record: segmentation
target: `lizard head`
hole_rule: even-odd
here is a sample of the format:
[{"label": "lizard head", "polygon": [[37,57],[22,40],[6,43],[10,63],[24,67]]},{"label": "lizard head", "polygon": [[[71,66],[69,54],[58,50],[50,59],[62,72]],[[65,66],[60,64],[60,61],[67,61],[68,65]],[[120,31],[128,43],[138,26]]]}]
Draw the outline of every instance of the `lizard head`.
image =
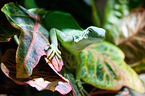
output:
[{"label": "lizard head", "polygon": [[[105,30],[101,28],[95,27],[95,26],[91,26],[89,27],[85,30],[85,36],[84,37],[86,39],[90,40],[91,41],[97,42],[98,41],[99,42],[99,41],[102,41],[104,38],[105,37]],[[97,40],[97,39],[99,39]],[[98,41],[98,40],[100,40]]]}]

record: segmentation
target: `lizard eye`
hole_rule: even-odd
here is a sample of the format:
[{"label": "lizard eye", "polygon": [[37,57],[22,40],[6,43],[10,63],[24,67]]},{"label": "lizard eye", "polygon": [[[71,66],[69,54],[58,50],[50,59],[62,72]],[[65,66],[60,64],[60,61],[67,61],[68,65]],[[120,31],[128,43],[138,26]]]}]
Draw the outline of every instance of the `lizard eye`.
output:
[{"label": "lizard eye", "polygon": [[89,33],[92,33],[94,31],[92,29],[88,29]]}]

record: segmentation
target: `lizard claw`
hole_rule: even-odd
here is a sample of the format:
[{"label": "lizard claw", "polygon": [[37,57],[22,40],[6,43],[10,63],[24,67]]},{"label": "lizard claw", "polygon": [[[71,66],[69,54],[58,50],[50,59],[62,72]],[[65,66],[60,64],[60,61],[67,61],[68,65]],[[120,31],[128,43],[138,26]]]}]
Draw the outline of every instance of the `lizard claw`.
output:
[{"label": "lizard claw", "polygon": [[[49,60],[52,59],[56,55],[59,59],[61,59],[61,51],[60,50],[58,50],[58,48],[54,45],[53,44],[50,45],[49,43],[47,46],[49,46],[49,48],[48,49],[49,51],[48,51],[47,57]],[[50,50],[49,49],[50,49]]]}]

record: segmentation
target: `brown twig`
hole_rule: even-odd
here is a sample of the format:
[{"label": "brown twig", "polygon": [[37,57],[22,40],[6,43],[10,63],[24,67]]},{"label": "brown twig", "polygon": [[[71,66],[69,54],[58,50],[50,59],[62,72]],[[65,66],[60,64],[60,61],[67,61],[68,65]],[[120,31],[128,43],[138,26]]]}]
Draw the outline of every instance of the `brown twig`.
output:
[{"label": "brown twig", "polygon": [[106,90],[104,91],[100,90],[102,91],[98,91],[88,94],[91,96],[101,94],[109,94],[114,93],[118,93],[120,91],[116,91]]},{"label": "brown twig", "polygon": [[88,93],[91,94],[96,90],[96,87],[95,87]]}]

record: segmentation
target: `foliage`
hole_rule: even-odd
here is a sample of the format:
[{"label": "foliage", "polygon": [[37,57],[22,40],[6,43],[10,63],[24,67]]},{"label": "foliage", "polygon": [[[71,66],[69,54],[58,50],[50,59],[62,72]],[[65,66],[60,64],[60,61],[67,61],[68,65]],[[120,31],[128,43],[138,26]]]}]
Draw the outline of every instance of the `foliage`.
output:
[{"label": "foliage", "polygon": [[[110,90],[108,94],[112,94],[114,93],[120,96],[125,93],[129,94],[129,90],[123,90],[122,87],[126,86],[126,87],[134,90],[141,93],[145,93],[145,86],[143,82],[139,78],[138,74],[145,72],[145,51],[144,47],[145,43],[145,9],[143,9],[140,2],[143,2],[140,0],[132,1],[137,3],[136,7],[132,2],[130,2],[127,0],[107,0],[106,5],[104,5],[104,11],[100,11],[98,6],[95,5],[100,2],[93,0],[79,0],[81,1],[75,0],[71,1],[65,0],[62,2],[62,0],[55,0],[51,2],[46,0],[39,4],[39,0],[24,0],[24,7],[21,6],[12,2],[4,5],[1,10],[5,15],[11,25],[8,24],[8,26],[3,25],[4,21],[5,20],[1,21],[0,30],[0,42],[10,42],[15,40],[16,47],[12,49],[13,48],[8,47],[3,55],[0,60],[1,64],[1,69],[5,75],[18,84],[23,85],[29,84],[30,86],[35,87],[38,91],[45,90],[58,91],[60,93],[52,93],[49,91],[46,94],[79,96],[84,95],[93,95],[102,94],[102,89],[105,96],[109,89]],[[76,64],[78,63],[76,57],[74,56],[59,44],[59,48],[62,53],[62,59],[58,59],[56,55],[50,60],[48,60],[47,55],[49,52],[47,44],[52,43],[48,41],[50,39],[49,32],[51,28],[56,28],[60,30],[73,29],[82,29],[91,25],[95,25],[106,29],[106,37],[104,41],[100,43],[93,44],[81,51],[78,57],[80,61],[78,65]],[[79,87],[79,83],[76,83],[76,75],[79,75],[81,78],[83,86]],[[80,74],[76,74],[78,70],[80,67]],[[1,17],[5,18],[2,14]],[[65,7],[63,4],[65,1]],[[132,64],[131,66],[127,64]]]},{"label": "foliage", "polygon": [[[144,85],[143,87],[141,80],[140,82],[138,76],[124,61],[124,55],[120,49],[119,49],[115,46],[107,42],[101,42],[103,43],[94,44],[88,47],[84,50],[83,50],[81,54],[82,62],[83,70],[81,74],[82,75],[82,79],[88,83],[100,88],[107,89],[115,90],[119,89],[123,86],[127,86],[135,90],[142,92],[144,92]],[[143,89],[142,91],[140,90]],[[138,82],[136,82],[137,80]],[[140,85],[142,86],[139,86]],[[137,87],[134,87],[135,86]]]}]

